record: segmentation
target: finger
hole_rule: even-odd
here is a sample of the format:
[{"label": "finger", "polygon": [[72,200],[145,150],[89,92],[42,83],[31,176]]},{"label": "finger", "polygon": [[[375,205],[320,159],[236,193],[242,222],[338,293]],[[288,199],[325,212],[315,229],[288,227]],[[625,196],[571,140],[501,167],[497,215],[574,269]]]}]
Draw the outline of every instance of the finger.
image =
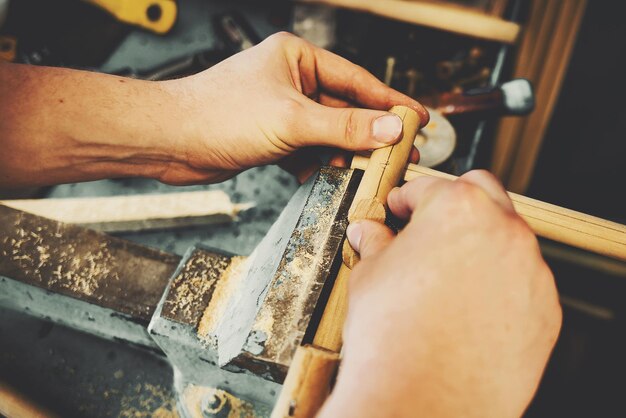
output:
[{"label": "finger", "polygon": [[329,160],[328,164],[332,166],[345,168],[349,166],[349,165],[348,161],[349,157],[346,152],[340,152],[342,151],[335,153]]},{"label": "finger", "polygon": [[459,177],[457,181],[465,182],[476,185],[486,192],[488,196],[501,206],[507,210],[514,212],[513,204],[505,189],[493,174],[485,170],[472,170]]},{"label": "finger", "polygon": [[352,222],[347,229],[346,234],[352,248],[359,253],[362,260],[373,255],[377,254],[387,246],[395,236],[391,229],[380,223],[366,220]]},{"label": "finger", "polygon": [[429,200],[436,189],[451,183],[450,180],[432,177],[419,177],[408,182],[401,187],[392,189],[387,198],[387,203],[390,210],[394,215],[401,219],[409,219],[412,213],[417,210],[419,206],[424,204]]},{"label": "finger", "polygon": [[320,48],[314,48],[315,60],[318,80],[321,88],[328,92],[345,98],[368,108],[386,110],[395,105],[403,105],[411,108],[418,113],[421,126],[428,124],[429,115],[425,108],[417,101],[389,87],[363,68],[335,54]]},{"label": "finger", "polygon": [[298,118],[298,123],[292,136],[299,143],[293,144],[299,147],[320,145],[335,147],[347,150],[365,150],[378,148],[396,143],[399,139],[403,128],[401,119],[397,115],[383,111],[349,108],[335,108],[323,106],[312,101],[308,100],[304,110]]},{"label": "finger", "polygon": [[324,93],[319,94],[319,103],[325,106],[339,108],[354,107],[354,105],[347,101]]},{"label": "finger", "polygon": [[413,147],[410,152],[409,158],[409,162],[415,164],[419,163],[420,158],[420,154],[418,149],[414,146]]}]

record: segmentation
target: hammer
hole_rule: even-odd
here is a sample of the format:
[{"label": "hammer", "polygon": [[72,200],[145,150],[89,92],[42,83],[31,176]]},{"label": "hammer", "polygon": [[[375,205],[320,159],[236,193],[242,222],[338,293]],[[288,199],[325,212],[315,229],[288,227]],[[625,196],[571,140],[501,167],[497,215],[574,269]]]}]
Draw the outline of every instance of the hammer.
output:
[{"label": "hammer", "polygon": [[[280,396],[272,413],[272,418],[295,417],[313,417],[318,411],[328,395],[339,363],[342,343],[342,330],[347,311],[347,282],[352,269],[360,258],[345,239],[342,253],[343,261],[339,269],[330,295],[311,345],[299,346],[297,350],[286,378]],[[371,157],[348,213],[349,222],[366,219],[384,223],[386,216],[386,202],[388,193],[403,179],[405,169],[419,124],[418,114],[411,109],[401,106],[395,106],[389,111],[401,117],[403,124],[402,139],[394,145],[375,150]]]}]

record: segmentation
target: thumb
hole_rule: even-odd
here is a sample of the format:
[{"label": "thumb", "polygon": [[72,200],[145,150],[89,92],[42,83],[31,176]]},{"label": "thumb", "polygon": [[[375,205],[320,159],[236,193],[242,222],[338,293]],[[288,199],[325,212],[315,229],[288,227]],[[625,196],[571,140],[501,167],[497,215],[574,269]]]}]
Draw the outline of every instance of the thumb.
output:
[{"label": "thumb", "polygon": [[347,150],[366,150],[391,145],[399,140],[403,127],[402,121],[399,116],[389,112],[354,108],[336,108],[328,107],[312,102],[299,123],[300,126],[298,140],[302,142],[301,146],[313,146],[317,145],[335,147]]},{"label": "thumb", "polygon": [[386,226],[377,222],[366,220],[351,222],[346,231],[347,237],[353,249],[359,253],[362,260],[373,255],[377,254],[385,248],[392,240],[395,236],[393,232]]}]

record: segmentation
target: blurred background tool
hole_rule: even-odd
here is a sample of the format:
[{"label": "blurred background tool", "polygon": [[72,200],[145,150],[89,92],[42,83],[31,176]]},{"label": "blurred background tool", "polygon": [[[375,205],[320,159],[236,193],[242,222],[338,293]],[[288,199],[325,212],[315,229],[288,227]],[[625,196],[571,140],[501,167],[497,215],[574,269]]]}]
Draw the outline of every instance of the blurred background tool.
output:
[{"label": "blurred background tool", "polygon": [[98,6],[110,13],[118,19],[123,22],[139,26],[144,29],[148,30],[161,34],[167,33],[173,26],[176,20],[177,12],[177,5],[175,0],[82,0]]}]

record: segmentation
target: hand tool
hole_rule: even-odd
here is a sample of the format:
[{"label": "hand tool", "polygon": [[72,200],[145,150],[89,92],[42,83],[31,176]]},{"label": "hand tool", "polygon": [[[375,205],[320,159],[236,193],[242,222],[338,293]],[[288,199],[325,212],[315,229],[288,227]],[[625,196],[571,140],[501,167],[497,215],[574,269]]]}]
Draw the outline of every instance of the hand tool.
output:
[{"label": "hand tool", "polygon": [[531,113],[534,107],[534,96],[532,86],[527,79],[514,79],[497,86],[473,89],[460,93],[445,93],[435,96],[425,96],[417,99],[426,106],[430,114],[430,121],[416,136],[415,145],[420,152],[420,160],[419,165],[426,167],[435,167],[443,163],[452,155],[456,146],[456,132],[448,118],[467,117],[495,117],[511,115],[521,116]]},{"label": "hand tool", "polygon": [[[0,205],[0,306],[8,307],[109,339],[134,345],[166,356],[175,371],[175,384],[181,416],[192,417],[200,411],[205,417],[238,416],[266,417],[270,415],[288,371],[292,368],[317,372],[324,383],[331,379],[339,359],[340,333],[337,328],[345,314],[344,305],[327,300],[343,300],[336,295],[346,288],[333,286],[344,281],[339,272],[343,263],[341,252],[349,211],[354,218],[362,211],[348,210],[362,200],[354,198],[370,161],[367,157],[355,156],[352,169],[324,167],[301,186],[266,236],[253,253],[246,257],[200,246],[192,247],[182,258],[75,225],[68,225]],[[538,235],[607,255],[623,263],[626,258],[626,227],[621,225],[520,196],[511,195],[517,210]],[[327,388],[315,390],[309,399],[298,395],[296,403],[286,402],[287,412],[313,411],[325,399]],[[400,177],[410,179],[420,175],[455,177],[411,164],[400,168]],[[380,216],[380,204],[375,200],[366,207],[374,207],[373,215]],[[364,200],[371,203],[374,196],[368,193]],[[315,345],[336,348],[325,351]],[[376,170],[381,171],[380,163],[374,163]],[[285,387],[295,387],[287,381]]]},{"label": "hand tool", "polygon": [[177,12],[177,3],[173,0],[84,0],[104,9],[121,21],[139,26],[145,29],[161,34],[167,33],[173,26],[176,20]]}]

